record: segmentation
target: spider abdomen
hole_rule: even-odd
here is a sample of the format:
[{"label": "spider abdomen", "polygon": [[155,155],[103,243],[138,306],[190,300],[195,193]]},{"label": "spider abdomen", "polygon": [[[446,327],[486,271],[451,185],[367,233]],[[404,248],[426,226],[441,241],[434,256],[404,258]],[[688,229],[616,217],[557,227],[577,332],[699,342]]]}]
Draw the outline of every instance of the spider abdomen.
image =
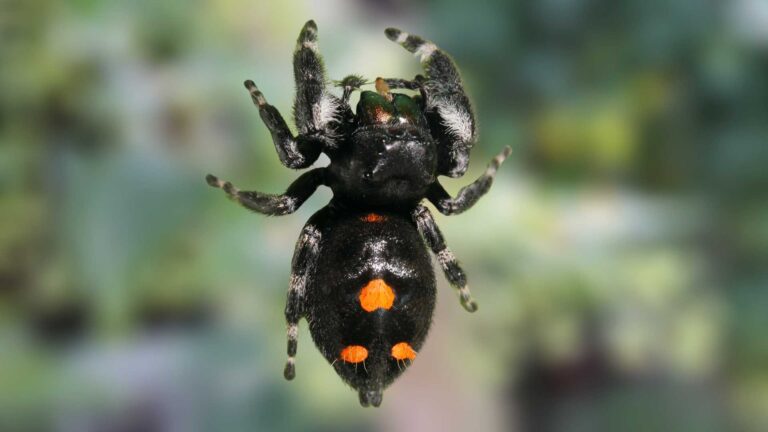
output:
[{"label": "spider abdomen", "polygon": [[407,367],[421,348],[430,326],[435,297],[435,279],[428,253],[410,215],[346,212],[326,207],[310,219],[307,225],[313,225],[321,234],[322,240],[319,246],[319,257],[313,272],[308,276],[306,314],[314,342],[343,379],[360,392],[361,401],[376,405],[377,395]]}]

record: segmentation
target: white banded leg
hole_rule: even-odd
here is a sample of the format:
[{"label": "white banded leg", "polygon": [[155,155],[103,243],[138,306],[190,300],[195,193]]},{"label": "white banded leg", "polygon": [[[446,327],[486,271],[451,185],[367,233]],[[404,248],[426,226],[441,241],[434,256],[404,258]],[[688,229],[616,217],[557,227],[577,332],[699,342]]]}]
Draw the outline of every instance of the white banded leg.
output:
[{"label": "white banded leg", "polygon": [[484,194],[488,192],[492,184],[498,169],[511,152],[511,148],[508,145],[503,150],[493,158],[486,168],[485,172],[472,183],[464,187],[452,198],[437,181],[431,186],[427,193],[427,197],[443,215],[453,215],[461,213],[472,207]]},{"label": "white banded leg", "polygon": [[316,191],[317,187],[325,183],[325,168],[316,168],[302,174],[289,186],[283,195],[269,194],[256,191],[241,191],[231,183],[220,179],[210,174],[206,176],[206,180],[210,186],[222,189],[229,198],[250,210],[267,215],[286,215],[294,212]]},{"label": "white banded leg", "polygon": [[472,297],[468,286],[466,276],[453,253],[446,245],[444,239],[431,214],[427,208],[420,205],[414,210],[413,215],[415,221],[419,232],[433,252],[437,255],[438,261],[448,281],[458,292],[462,306],[469,312],[475,312],[478,308],[477,304]]},{"label": "white banded leg", "polygon": [[463,175],[469,164],[469,151],[477,139],[476,124],[472,107],[464,89],[458,69],[450,57],[433,43],[416,35],[410,34],[394,28],[389,28],[384,31],[387,37],[418,57],[426,76],[420,87],[426,97],[427,118],[431,126],[443,132],[445,136],[440,139],[438,149],[438,173],[454,178]]},{"label": "white banded leg", "polygon": [[306,225],[302,231],[295,250],[292,262],[292,271],[285,312],[287,327],[287,359],[284,371],[284,377],[288,380],[292,380],[295,376],[295,358],[297,350],[298,334],[298,322],[304,314],[305,308],[307,278],[313,273],[319,252],[319,247],[321,235],[318,229],[311,225]]}]

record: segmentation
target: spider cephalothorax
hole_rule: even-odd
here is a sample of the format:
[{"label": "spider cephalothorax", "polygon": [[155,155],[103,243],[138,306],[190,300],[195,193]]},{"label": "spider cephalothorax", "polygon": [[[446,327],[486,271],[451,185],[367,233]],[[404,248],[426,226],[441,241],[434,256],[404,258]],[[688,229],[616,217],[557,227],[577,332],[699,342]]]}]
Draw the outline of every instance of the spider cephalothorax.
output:
[{"label": "spider cephalothorax", "polygon": [[[311,217],[304,227],[296,245],[286,307],[288,358],[284,372],[286,379],[294,378],[299,319],[307,318],[314,343],[346,383],[358,390],[362,406],[380,405],[383,390],[414,360],[429,330],[435,302],[435,278],[425,244],[437,257],[447,279],[458,291],[462,305],[472,313],[477,307],[469,292],[464,272],[447,246],[429,210],[419,203],[426,198],[444,215],[458,214],[471,207],[490,187],[497,169],[510,152],[509,146],[494,158],[482,176],[452,198],[439,183],[436,176],[460,177],[467,169],[470,150],[476,139],[474,116],[454,62],[431,42],[395,29],[387,29],[385,35],[419,57],[426,73],[411,80],[376,78],[376,91],[362,91],[355,111],[349,105],[349,96],[367,82],[353,74],[336,83],[344,90],[341,98],[329,93],[318,48],[316,24],[309,20],[300,32],[294,57],[296,89],[294,115],[299,134],[294,136],[276,108],[270,105],[251,80],[244,83],[270,132],[281,163],[296,170],[312,165],[323,151],[331,161],[327,167],[315,168],[301,175],[282,196],[242,190],[209,174],[207,182],[250,210],[269,215],[284,215],[294,212],[321,184],[331,188],[334,195],[330,203]],[[415,97],[390,91],[399,88],[418,91]]]}]

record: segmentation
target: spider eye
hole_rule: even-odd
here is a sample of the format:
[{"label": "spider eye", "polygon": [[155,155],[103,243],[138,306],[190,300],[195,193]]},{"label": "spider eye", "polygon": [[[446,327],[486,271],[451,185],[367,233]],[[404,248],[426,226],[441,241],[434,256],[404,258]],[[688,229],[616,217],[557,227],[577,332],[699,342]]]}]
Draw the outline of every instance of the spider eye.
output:
[{"label": "spider eye", "polygon": [[340,354],[341,359],[346,362],[351,363],[359,363],[364,361],[368,357],[368,352],[366,348],[362,346],[358,345],[349,345],[342,350]]},{"label": "spider eye", "polygon": [[417,353],[407,342],[401,342],[394,345],[391,349],[391,355],[397,360],[404,360],[406,359],[411,360],[415,359]]}]

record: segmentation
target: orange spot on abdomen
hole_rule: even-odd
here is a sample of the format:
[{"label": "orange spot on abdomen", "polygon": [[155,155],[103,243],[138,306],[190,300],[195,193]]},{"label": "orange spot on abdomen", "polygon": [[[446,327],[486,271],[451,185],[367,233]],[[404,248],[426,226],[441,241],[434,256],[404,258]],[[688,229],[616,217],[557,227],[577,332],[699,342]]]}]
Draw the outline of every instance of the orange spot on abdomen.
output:
[{"label": "orange spot on abdomen", "polygon": [[371,223],[382,222],[387,218],[383,216],[375,213],[370,213],[360,217],[362,221]]},{"label": "orange spot on abdomen", "polygon": [[342,350],[340,354],[340,358],[344,361],[350,363],[359,363],[364,361],[368,357],[368,352],[366,348],[362,346],[356,345],[351,345],[346,347]]},{"label": "orange spot on abdomen", "polygon": [[412,360],[416,358],[416,353],[413,349],[408,343],[404,342],[400,342],[392,347],[391,352],[392,357],[398,360],[403,360],[407,359]]},{"label": "orange spot on abdomen", "polygon": [[362,308],[368,312],[372,312],[379,308],[382,308],[387,310],[392,307],[395,297],[394,292],[390,286],[385,283],[383,279],[373,279],[360,291],[359,300]]}]

